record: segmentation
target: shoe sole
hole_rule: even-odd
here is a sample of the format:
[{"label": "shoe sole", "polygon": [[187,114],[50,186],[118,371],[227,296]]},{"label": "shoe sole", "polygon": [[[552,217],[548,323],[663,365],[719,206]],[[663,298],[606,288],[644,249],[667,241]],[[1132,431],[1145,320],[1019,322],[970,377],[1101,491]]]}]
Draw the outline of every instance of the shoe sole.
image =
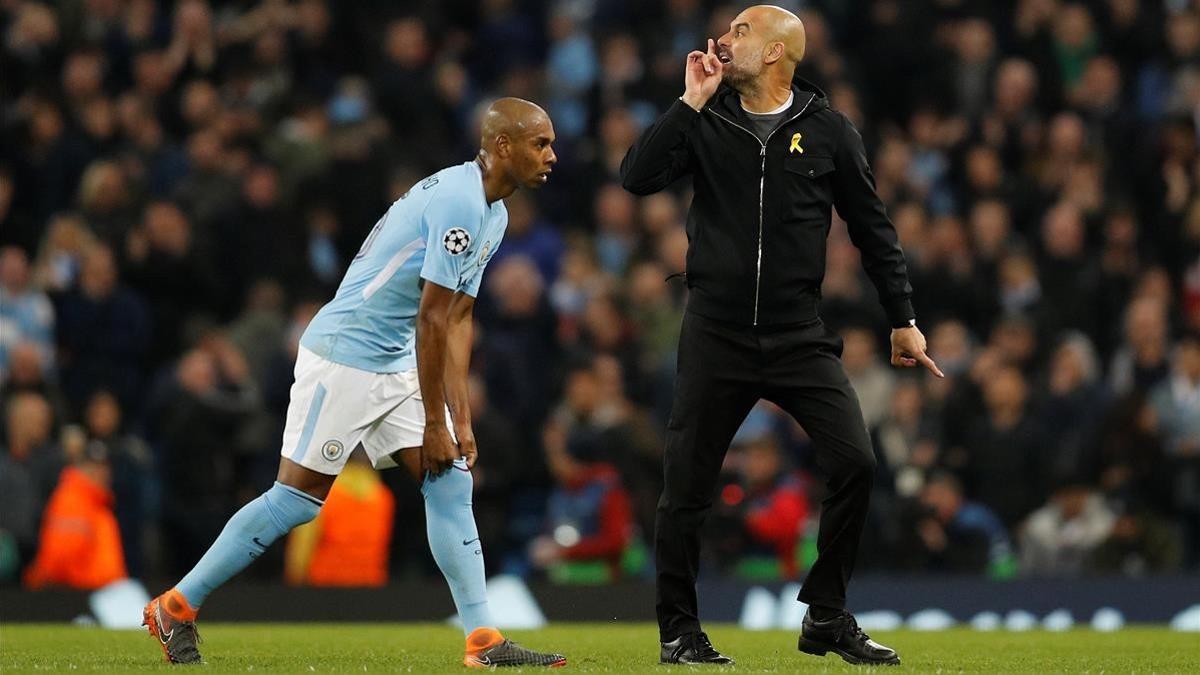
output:
[{"label": "shoe sole", "polygon": [[463,659],[464,667],[479,669],[488,669],[504,667],[515,667],[522,668],[526,667],[541,668],[560,668],[567,665],[567,659],[565,658],[544,665],[526,664],[513,664],[504,666],[500,666],[495,664],[486,664],[479,661],[475,657],[468,656]]},{"label": "shoe sole", "polygon": [[855,665],[868,665],[872,666],[893,665],[900,665],[900,660],[898,656],[884,660],[870,660],[856,657],[831,644],[812,640],[801,637],[798,645],[799,651],[808,654],[822,657],[831,652],[839,656],[848,663]]}]

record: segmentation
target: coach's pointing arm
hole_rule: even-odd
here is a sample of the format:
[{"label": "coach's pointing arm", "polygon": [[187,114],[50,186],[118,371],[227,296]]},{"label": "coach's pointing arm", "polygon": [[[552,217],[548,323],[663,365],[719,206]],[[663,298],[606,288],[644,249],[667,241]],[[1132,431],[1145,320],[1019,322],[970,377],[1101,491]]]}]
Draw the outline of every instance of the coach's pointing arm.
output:
[{"label": "coach's pointing arm", "polygon": [[657,120],[645,130],[623,159],[620,169],[623,187],[634,194],[645,195],[660,191],[691,170],[691,154],[687,137],[699,121],[699,112],[720,84],[723,67],[716,55],[714,43],[710,38],[707,52],[693,51],[687,57],[685,78],[685,93]]},{"label": "coach's pointing arm", "polygon": [[842,130],[835,155],[834,190],[834,207],[846,222],[851,240],[860,251],[864,268],[874,285],[892,328],[892,365],[909,367],[921,364],[940,377],[944,376],[926,352],[926,340],[913,322],[915,316],[911,300],[912,288],[909,282],[906,262],[894,227],[876,190],[873,176],[868,163],[861,136],[844,114],[840,114]]}]

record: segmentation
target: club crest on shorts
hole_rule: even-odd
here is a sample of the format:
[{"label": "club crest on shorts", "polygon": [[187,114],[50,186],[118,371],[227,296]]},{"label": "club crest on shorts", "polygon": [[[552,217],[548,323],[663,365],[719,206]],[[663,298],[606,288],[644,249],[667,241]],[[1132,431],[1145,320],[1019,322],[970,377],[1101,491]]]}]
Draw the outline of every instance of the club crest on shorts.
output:
[{"label": "club crest on shorts", "polygon": [[329,440],[322,447],[322,455],[326,461],[336,461],[344,453],[344,446],[340,441],[334,440]]},{"label": "club crest on shorts", "polygon": [[458,255],[466,251],[470,244],[470,235],[465,229],[456,227],[451,229],[444,235],[443,242],[445,249],[452,255]]}]

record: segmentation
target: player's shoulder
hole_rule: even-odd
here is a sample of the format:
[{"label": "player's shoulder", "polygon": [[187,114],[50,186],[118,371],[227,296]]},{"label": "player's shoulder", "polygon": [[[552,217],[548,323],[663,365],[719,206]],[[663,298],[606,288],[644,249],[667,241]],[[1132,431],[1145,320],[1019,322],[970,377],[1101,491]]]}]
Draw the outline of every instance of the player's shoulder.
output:
[{"label": "player's shoulder", "polygon": [[482,184],[478,170],[472,161],[443,169],[425,181],[435,181],[434,192],[430,198],[430,203],[442,210],[450,212],[460,217],[471,216],[482,216],[484,207],[482,196]]}]

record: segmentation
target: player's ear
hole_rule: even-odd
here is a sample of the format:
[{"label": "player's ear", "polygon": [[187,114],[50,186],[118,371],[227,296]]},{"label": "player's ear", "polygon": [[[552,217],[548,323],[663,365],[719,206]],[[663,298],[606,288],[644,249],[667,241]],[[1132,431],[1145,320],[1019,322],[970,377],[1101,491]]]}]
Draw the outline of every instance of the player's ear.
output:
[{"label": "player's ear", "polygon": [[496,152],[499,157],[503,158],[507,158],[511,155],[512,149],[512,145],[510,137],[506,134],[501,133],[496,137]]}]

